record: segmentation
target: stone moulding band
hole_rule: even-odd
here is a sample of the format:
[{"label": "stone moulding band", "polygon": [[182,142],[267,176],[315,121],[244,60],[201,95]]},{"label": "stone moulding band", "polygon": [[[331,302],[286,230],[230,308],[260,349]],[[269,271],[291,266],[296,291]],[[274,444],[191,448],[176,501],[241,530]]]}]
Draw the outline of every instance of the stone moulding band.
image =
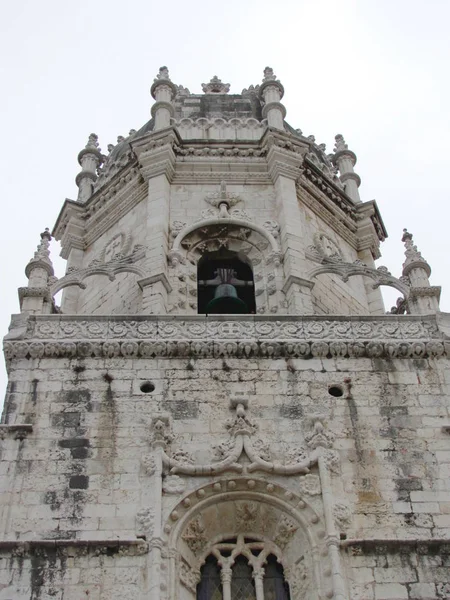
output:
[{"label": "stone moulding band", "polygon": [[111,358],[120,357],[131,358],[182,357],[225,358],[229,357],[244,358],[254,357],[269,358],[285,357],[309,359],[314,358],[383,358],[389,359],[398,358],[438,358],[445,355],[450,355],[450,346],[439,341],[403,341],[399,342],[389,341],[316,341],[272,340],[268,341],[250,340],[228,340],[224,342],[207,340],[172,340],[168,341],[150,340],[131,340],[121,341],[110,339],[98,341],[81,340],[77,341],[21,341],[4,343],[4,352],[6,360],[25,358],[81,358],[96,357]]},{"label": "stone moulding band", "polygon": [[133,556],[147,554],[149,550],[149,544],[143,540],[139,539],[98,539],[94,540],[68,539],[60,539],[58,540],[46,539],[40,540],[0,540],[0,554],[10,554],[24,558],[33,556],[37,553],[42,556],[58,554],[62,557],[67,556],[74,556],[78,555],[83,556],[89,551],[97,555],[104,554],[110,555],[115,551],[119,554]]},{"label": "stone moulding band", "polygon": [[437,358],[450,353],[450,347],[447,334],[450,329],[444,312],[438,318],[434,315],[419,317],[415,316],[345,317],[325,318],[313,316],[256,316],[215,318],[200,316],[185,317],[152,316],[112,316],[98,317],[61,315],[15,315],[8,334],[4,339],[5,358],[82,357],[212,357],[251,357],[274,358],[278,357],[317,358],[422,358],[426,357]]}]

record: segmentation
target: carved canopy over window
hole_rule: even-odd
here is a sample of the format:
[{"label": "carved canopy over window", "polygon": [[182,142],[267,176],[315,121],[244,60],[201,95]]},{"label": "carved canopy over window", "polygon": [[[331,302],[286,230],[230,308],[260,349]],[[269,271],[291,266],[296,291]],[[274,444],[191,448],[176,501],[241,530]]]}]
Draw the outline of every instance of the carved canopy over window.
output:
[{"label": "carved canopy over window", "polygon": [[289,600],[289,588],[284,578],[283,567],[278,561],[274,553],[274,547],[270,544],[240,535],[236,538],[225,540],[214,545],[201,570],[201,578],[197,588],[197,600]]}]

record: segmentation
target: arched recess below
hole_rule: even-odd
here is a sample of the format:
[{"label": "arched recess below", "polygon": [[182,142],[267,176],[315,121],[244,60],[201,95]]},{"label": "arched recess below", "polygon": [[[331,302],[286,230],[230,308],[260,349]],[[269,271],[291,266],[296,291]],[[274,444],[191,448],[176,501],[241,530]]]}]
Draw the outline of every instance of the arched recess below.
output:
[{"label": "arched recess below", "polygon": [[[378,303],[377,294],[372,293],[379,288],[385,286],[397,290],[404,297],[397,302],[403,304],[407,307],[410,294],[410,287],[408,278],[397,278],[391,275],[387,268],[382,266],[375,269],[359,263],[332,262],[315,267],[308,272],[307,279],[314,283],[320,275],[337,275],[345,284],[351,278],[360,275],[365,286],[370,314],[375,314],[380,313]],[[376,307],[374,311],[370,309],[374,303]],[[383,314],[384,310],[380,312]]]},{"label": "arched recess below", "polygon": [[266,552],[275,556],[284,569],[284,574],[290,588],[292,599],[303,598],[310,600],[321,600],[333,597],[331,570],[325,538],[325,529],[323,520],[316,510],[302,498],[281,486],[256,479],[238,478],[234,480],[223,480],[207,485],[184,497],[172,511],[164,528],[167,540],[170,565],[167,574],[167,582],[161,586],[167,589],[169,600],[195,600],[201,566],[213,551],[216,544],[234,538],[257,540],[261,542]]}]

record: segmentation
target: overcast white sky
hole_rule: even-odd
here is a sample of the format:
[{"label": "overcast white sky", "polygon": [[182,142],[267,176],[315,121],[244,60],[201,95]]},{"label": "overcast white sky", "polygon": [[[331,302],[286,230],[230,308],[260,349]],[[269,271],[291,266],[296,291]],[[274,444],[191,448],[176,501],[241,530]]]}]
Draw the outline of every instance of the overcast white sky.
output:
[{"label": "overcast white sky", "polygon": [[[11,313],[19,312],[17,288],[26,284],[24,270],[45,227],[52,227],[65,198],[76,198],[77,153],[85,146],[89,132],[97,132],[102,149],[133,128],[137,129],[150,118],[150,86],[161,64],[169,67],[172,80],[196,92],[215,74],[231,85],[231,93],[240,93],[243,87],[261,82],[263,67],[270,65],[284,85],[288,122],[308,135],[313,134],[332,151],[335,133],[342,133],[359,158],[355,169],[362,179],[361,193],[363,201],[376,198],[390,237],[382,246],[383,258],[379,261],[399,277],[403,260],[402,227],[406,227],[415,234],[415,241],[432,268],[432,284],[443,286],[441,310],[450,311],[448,174],[450,127],[449,39],[450,5],[449,0],[266,0],[188,1],[156,2],[152,0],[18,0],[4,4],[0,26],[1,76],[0,115],[2,133],[0,191],[2,205],[0,331],[6,333]],[[65,272],[57,243],[52,242],[53,258],[59,277]],[[0,373],[0,397],[5,387],[6,376]],[[387,300],[387,309],[395,302],[395,291]]]}]

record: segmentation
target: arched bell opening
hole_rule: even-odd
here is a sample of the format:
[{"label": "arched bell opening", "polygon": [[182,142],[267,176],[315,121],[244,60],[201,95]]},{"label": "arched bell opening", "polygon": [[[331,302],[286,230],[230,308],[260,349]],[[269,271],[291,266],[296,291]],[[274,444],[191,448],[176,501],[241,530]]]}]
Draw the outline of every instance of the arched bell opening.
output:
[{"label": "arched bell opening", "polygon": [[223,248],[202,256],[197,265],[197,286],[198,308],[198,314],[254,314],[256,309],[253,270],[244,257],[235,252]]}]

